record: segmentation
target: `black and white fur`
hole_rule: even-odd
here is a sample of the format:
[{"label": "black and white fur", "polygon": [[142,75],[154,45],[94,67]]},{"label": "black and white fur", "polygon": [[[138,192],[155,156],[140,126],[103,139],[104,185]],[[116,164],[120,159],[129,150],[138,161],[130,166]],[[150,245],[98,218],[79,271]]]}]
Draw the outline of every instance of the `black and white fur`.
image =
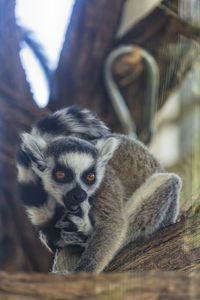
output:
[{"label": "black and white fur", "polygon": [[86,109],[82,109],[82,110],[75,106],[71,106],[66,108],[59,110],[42,118],[33,128],[31,132],[31,136],[42,138],[47,141],[51,141],[51,139],[60,136],[75,136],[89,141],[100,138],[108,136],[110,133],[110,131],[106,125],[92,112]]},{"label": "black and white fur", "polygon": [[[109,131],[107,127],[91,112],[87,110],[81,110],[76,107],[70,107],[56,112],[41,119],[33,128],[30,134],[26,133],[22,134],[22,141],[21,148],[18,152],[17,160],[18,176],[18,184],[20,196],[25,206],[29,217],[34,226],[38,229],[42,242],[52,251],[67,244],[82,244],[86,240],[92,229],[92,218],[89,214],[90,206],[88,199],[98,187],[103,175],[103,169],[100,162],[100,151],[85,140],[78,138],[78,136],[90,140],[95,140],[100,137],[108,135]],[[74,194],[82,194],[84,200],[80,205],[80,209],[76,215],[69,213],[71,202]],[[68,173],[68,181],[63,183],[57,182],[53,175],[56,168],[64,168]],[[83,174],[92,170],[97,174],[94,184],[88,185],[84,181]],[[65,230],[61,230],[56,225],[58,221],[67,219],[67,232],[65,223]],[[67,243],[63,241],[62,236],[65,236]],[[73,134],[75,137],[68,137]],[[75,236],[73,232],[77,233]]]}]

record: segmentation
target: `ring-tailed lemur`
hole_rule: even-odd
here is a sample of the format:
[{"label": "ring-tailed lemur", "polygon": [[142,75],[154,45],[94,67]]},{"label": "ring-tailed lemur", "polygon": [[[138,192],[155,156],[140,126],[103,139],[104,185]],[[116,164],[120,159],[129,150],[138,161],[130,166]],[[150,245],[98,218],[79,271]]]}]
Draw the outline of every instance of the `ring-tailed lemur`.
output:
[{"label": "ring-tailed lemur", "polygon": [[[60,229],[55,226],[57,221],[66,213],[62,201],[57,201],[57,195],[53,197],[50,195],[51,185],[51,177],[50,175],[48,187],[44,185],[42,178],[46,173],[43,159],[40,155],[44,150],[46,145],[51,145],[54,152],[54,159],[58,162],[58,150],[54,146],[59,144],[61,146],[63,139],[69,136],[79,137],[85,140],[95,140],[109,135],[109,130],[103,122],[93,113],[86,109],[82,110],[75,106],[71,106],[44,117],[33,127],[29,135],[27,134],[24,135],[22,144],[17,156],[18,180],[18,184],[20,196],[24,204],[31,221],[39,231],[40,237],[43,242],[51,251],[55,251],[58,246],[62,246],[62,240],[60,234]],[[76,151],[79,147],[81,143],[73,145],[73,141],[68,140],[71,147],[71,151]],[[68,231],[78,230],[76,225],[69,221]],[[77,243],[86,237],[81,233],[76,237]],[[62,190],[62,185],[57,179],[57,184],[58,190]],[[89,207],[89,203],[84,202],[82,207],[86,206],[86,211]],[[88,221],[88,225],[82,225],[90,228],[91,226]],[[89,216],[86,213],[85,215],[86,221]],[[85,151],[89,144],[82,150]],[[84,217],[81,222],[85,223]],[[90,216],[91,223],[93,218]],[[54,175],[54,184],[56,179]],[[51,158],[50,152],[48,153]]]},{"label": "ring-tailed lemur", "polygon": [[[46,133],[44,128],[42,135],[37,125],[30,134],[23,134],[21,149],[18,161],[18,178],[21,195],[32,223],[39,228],[42,240],[53,250],[58,247],[68,246],[58,252],[57,260],[53,271],[74,271],[101,272],[121,247],[138,238],[147,238],[158,229],[175,221],[178,213],[179,194],[181,183],[180,179],[176,174],[165,173],[161,166],[144,145],[136,140],[120,135],[109,135],[108,129],[101,135],[97,136],[92,143],[79,138],[64,136],[64,132],[57,130],[58,136]],[[56,113],[49,117],[54,119]],[[86,131],[86,136],[91,133]],[[65,260],[60,259],[61,255]],[[91,215],[94,219],[93,223]]]}]

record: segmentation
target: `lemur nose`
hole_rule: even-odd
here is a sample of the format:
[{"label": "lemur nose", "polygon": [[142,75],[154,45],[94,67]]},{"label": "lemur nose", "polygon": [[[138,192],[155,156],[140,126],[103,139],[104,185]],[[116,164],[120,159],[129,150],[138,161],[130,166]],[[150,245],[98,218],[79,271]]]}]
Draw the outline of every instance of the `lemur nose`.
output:
[{"label": "lemur nose", "polygon": [[72,199],[77,202],[79,203],[80,202],[84,201],[86,198],[86,193],[83,191],[79,192],[81,193],[76,193],[76,192],[72,194]]},{"label": "lemur nose", "polygon": [[84,190],[79,187],[77,187],[68,192],[64,198],[64,202],[66,206],[69,206],[73,204],[78,204],[82,202],[87,198],[87,194]]}]

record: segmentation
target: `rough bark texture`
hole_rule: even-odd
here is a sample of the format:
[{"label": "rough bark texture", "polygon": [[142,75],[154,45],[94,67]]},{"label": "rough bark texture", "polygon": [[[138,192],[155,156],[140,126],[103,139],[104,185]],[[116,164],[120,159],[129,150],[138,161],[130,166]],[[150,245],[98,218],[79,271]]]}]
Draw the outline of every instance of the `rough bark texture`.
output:
[{"label": "rough bark texture", "polygon": [[36,274],[12,274],[0,273],[0,296],[2,300],[45,300],[65,300],[85,299],[90,300],[107,300],[111,299],[120,300],[154,300],[158,299],[169,300],[196,300],[200,298],[200,292],[199,279],[200,273],[195,273],[190,276],[182,273],[166,272],[146,272],[144,273],[132,274],[128,273],[120,274],[103,274],[95,276],[84,274],[63,276],[59,276]]}]

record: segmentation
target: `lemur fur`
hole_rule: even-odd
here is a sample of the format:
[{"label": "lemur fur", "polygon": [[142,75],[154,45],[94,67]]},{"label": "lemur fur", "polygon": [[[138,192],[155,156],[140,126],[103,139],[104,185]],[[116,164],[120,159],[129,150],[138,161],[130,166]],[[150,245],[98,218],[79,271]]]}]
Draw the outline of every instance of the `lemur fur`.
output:
[{"label": "lemur fur", "polygon": [[[69,108],[65,110],[65,114],[59,111],[40,121],[32,130],[30,134],[25,133],[22,137],[21,149],[18,158],[18,178],[21,197],[27,209],[28,214],[32,222],[39,230],[41,238],[48,248],[54,251],[58,248],[53,271],[74,271],[101,272],[119,250],[128,243],[139,238],[147,238],[157,230],[177,220],[181,182],[180,178],[172,173],[166,173],[161,166],[144,145],[138,141],[122,135],[111,135],[105,125],[96,118],[91,121],[92,114],[87,110],[87,114],[90,118],[80,122],[79,118],[84,112],[74,108],[73,118]],[[60,124],[65,124],[66,131]],[[67,135],[76,135],[71,138]]]}]

